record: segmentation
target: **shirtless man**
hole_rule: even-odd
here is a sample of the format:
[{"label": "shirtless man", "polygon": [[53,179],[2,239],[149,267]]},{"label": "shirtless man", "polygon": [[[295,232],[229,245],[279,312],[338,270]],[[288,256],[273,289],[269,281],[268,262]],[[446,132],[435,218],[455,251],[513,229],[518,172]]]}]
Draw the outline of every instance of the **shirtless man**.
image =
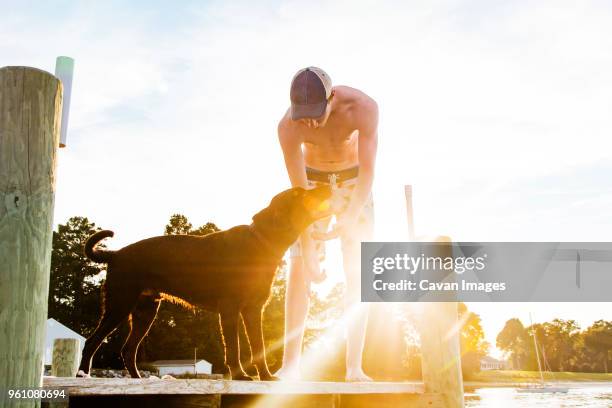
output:
[{"label": "shirtless man", "polygon": [[319,263],[324,256],[324,241],[340,236],[347,287],[345,304],[352,317],[348,323],[346,355],[346,381],[365,381],[372,380],[362,371],[362,359],[367,321],[367,306],[360,303],[360,242],[371,240],[373,228],[373,208],[371,191],[377,146],[378,107],[375,101],[359,90],[345,86],[332,86],[330,77],[321,68],[309,67],[299,71],[293,78],[290,91],[291,105],[278,125],[278,135],[291,185],[309,188],[324,183],[331,183],[334,192],[330,203],[336,216],[336,223],[328,233],[329,219],[320,221],[311,226],[291,248],[291,260],[286,293],[284,350],[283,365],[276,375],[284,379],[299,379],[301,353],[305,322],[309,305],[310,283],[325,280],[325,273],[321,272]]}]

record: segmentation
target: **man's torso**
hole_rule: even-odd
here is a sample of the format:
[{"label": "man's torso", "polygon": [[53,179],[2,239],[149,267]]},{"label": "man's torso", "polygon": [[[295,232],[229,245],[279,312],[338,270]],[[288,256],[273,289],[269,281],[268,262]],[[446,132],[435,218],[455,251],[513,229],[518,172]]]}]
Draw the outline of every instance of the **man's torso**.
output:
[{"label": "man's torso", "polygon": [[286,121],[292,136],[297,138],[302,142],[305,166],[324,171],[332,171],[350,168],[359,164],[358,154],[359,119],[358,114],[372,99],[359,90],[344,86],[338,86],[333,88],[335,90],[333,110],[325,126],[317,128],[309,128],[299,123],[291,121],[288,112],[281,121]]}]

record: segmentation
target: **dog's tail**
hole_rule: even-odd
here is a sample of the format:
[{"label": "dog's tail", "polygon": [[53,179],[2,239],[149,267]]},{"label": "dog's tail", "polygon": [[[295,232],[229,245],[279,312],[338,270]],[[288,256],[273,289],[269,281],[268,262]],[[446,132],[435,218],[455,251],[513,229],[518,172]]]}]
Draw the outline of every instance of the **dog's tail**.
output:
[{"label": "dog's tail", "polygon": [[84,250],[86,256],[95,262],[102,263],[108,263],[108,262],[114,253],[114,251],[96,249],[95,247],[99,241],[105,238],[114,236],[113,231],[107,230],[103,230],[97,232],[88,238],[87,242],[85,243]]}]

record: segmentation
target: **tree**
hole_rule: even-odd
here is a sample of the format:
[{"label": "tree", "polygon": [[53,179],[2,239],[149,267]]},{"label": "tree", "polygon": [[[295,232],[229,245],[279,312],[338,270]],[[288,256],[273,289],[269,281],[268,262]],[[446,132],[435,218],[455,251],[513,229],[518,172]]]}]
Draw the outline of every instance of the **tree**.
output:
[{"label": "tree", "polygon": [[512,318],[507,321],[505,325],[496,338],[496,344],[499,349],[504,351],[510,355],[514,369],[521,369],[526,364],[529,347],[529,336],[525,328],[520,320],[516,318]]},{"label": "tree", "polygon": [[[57,230],[53,232],[50,279],[48,305],[48,316],[56,320],[85,337],[89,337],[97,325],[101,315],[100,302],[100,287],[105,277],[106,265],[95,263],[85,257],[83,250],[85,243],[89,236],[99,230],[96,226],[85,217],[76,216],[70,218],[66,224],[59,224]],[[99,349],[94,358],[93,365],[99,367],[104,366],[123,367],[120,355],[121,341],[127,334],[127,326],[121,326],[117,331],[110,335],[105,345]]]},{"label": "tree", "polygon": [[193,230],[193,226],[186,216],[177,213],[171,216],[168,223],[165,227],[164,235],[192,235],[201,236],[220,231],[220,230],[213,222],[209,222]]},{"label": "tree", "polygon": [[585,331],[584,336],[584,343],[586,347],[593,350],[600,357],[603,367],[605,373],[608,373],[609,366],[608,363],[612,350],[612,322],[610,321],[598,320]]},{"label": "tree", "polygon": [[[574,320],[570,320],[555,319],[551,322],[547,322],[540,324],[535,324],[529,328],[529,331],[536,336],[541,355],[542,369],[549,369],[552,371],[565,371],[574,370],[574,366],[577,364],[576,351],[578,340],[579,327]],[[533,360],[537,368],[537,362],[534,349]]]},{"label": "tree", "polygon": [[461,322],[463,322],[460,333],[460,347],[462,359],[462,370],[464,376],[468,376],[480,370],[480,360],[488,354],[489,344],[485,340],[485,335],[481,323],[481,319],[479,315],[469,311],[464,303],[459,303],[459,317]]},{"label": "tree", "polygon": [[211,233],[220,231],[220,230],[214,223],[208,222],[207,223],[190,232],[191,235],[203,236]]},{"label": "tree", "polygon": [[84,244],[88,237],[100,229],[84,217],[71,217],[67,223],[58,225],[58,230],[53,232],[49,297],[48,302],[48,315],[75,331],[85,336],[89,335],[95,328],[98,320],[99,306],[99,291],[100,281],[105,271],[104,266],[93,262],[86,258],[83,251]]},{"label": "tree", "polygon": [[553,319],[551,323],[546,323],[548,334],[550,341],[550,349],[547,351],[548,355],[548,359],[551,369],[558,371],[574,371],[577,364],[576,355],[578,336],[580,328],[574,320]]},{"label": "tree", "polygon": [[191,234],[192,232],[193,225],[188,221],[187,217],[181,214],[173,214],[165,228],[164,235],[182,235]]}]

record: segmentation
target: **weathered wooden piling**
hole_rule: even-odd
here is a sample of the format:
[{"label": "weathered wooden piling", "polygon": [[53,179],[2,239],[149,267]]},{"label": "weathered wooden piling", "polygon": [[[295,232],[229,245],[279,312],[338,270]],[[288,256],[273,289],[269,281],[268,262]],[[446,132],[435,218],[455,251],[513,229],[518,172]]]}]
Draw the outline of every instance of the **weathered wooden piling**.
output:
[{"label": "weathered wooden piling", "polygon": [[80,348],[79,346],[80,342],[78,339],[70,338],[59,338],[54,340],[53,354],[52,359],[52,368],[51,375],[58,377],[73,377],[76,375],[80,361]]},{"label": "weathered wooden piling", "polygon": [[[440,408],[464,408],[463,379],[462,377],[459,333],[458,304],[454,302],[431,302],[423,304],[423,315],[418,319],[419,323],[417,328],[420,332],[422,376],[426,394],[439,397],[435,402],[431,402],[428,406]],[[413,193],[412,186],[406,185],[404,189],[405,193],[408,227],[408,233],[410,241],[433,242],[440,244],[432,247],[435,254],[430,254],[444,258],[452,256],[452,239],[446,236],[426,237],[417,237],[415,233],[413,207]]]},{"label": "weathered wooden piling", "polygon": [[[431,302],[423,304],[423,313],[418,326],[421,341],[422,369],[422,376],[426,393],[441,396],[439,404],[431,407],[450,408],[464,408],[463,378],[462,378],[459,333],[460,329],[458,315],[458,304],[454,302]],[[430,240],[442,244],[436,248],[436,255],[444,258],[452,256],[452,243],[449,237],[440,236]]]},{"label": "weathered wooden piling", "polygon": [[[41,387],[42,377],[51,251],[56,165],[56,153],[58,148],[62,98],[62,88],[59,80],[49,73],[37,69],[25,67],[2,67],[0,73],[0,390],[22,387]],[[0,407],[35,407],[35,400],[21,401],[8,398],[7,392],[0,394]]]}]

